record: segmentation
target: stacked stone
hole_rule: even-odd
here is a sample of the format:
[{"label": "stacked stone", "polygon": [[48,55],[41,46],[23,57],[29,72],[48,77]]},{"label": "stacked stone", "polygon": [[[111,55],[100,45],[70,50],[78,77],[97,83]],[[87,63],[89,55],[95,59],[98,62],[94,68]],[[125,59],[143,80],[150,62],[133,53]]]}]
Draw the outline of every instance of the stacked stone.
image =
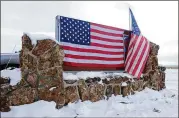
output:
[{"label": "stacked stone", "polygon": [[[21,78],[22,76],[20,83],[18,83],[18,85],[17,89],[11,92],[11,95],[9,95],[10,103],[11,106],[15,105],[19,105],[31,103],[39,100],[56,101],[58,104],[58,101],[61,97],[61,93],[63,90],[63,78],[62,80],[63,70],[62,66],[64,55],[63,51],[61,48],[54,40],[48,39],[41,40],[37,40],[37,44],[32,44],[32,39],[26,34],[25,33],[22,37],[22,49],[20,53],[20,58]],[[53,90],[48,90],[53,87],[57,88]]]},{"label": "stacked stone", "polygon": [[0,77],[0,93],[1,91],[0,96],[1,94],[0,99],[0,111],[5,112],[11,111],[10,110],[10,108],[8,102],[9,104],[8,99],[8,97],[6,95],[11,87],[10,83],[10,79],[8,78],[6,78]]},{"label": "stacked stone", "polygon": [[65,98],[67,102],[64,104],[68,104],[70,102],[72,103],[79,100],[80,99],[83,101],[89,100],[93,102],[95,102],[106,98],[107,99],[113,95],[111,94],[117,95],[121,95],[124,97],[135,93],[135,91],[139,91],[143,90],[143,83],[140,83],[143,81],[138,80],[135,78],[130,78],[125,76],[121,76],[117,75],[119,76],[108,76],[102,80],[98,77],[90,78],[85,78],[77,80],[64,80],[65,94],[66,97]]},{"label": "stacked stone", "polygon": [[159,45],[153,44],[155,43],[150,42],[150,52],[149,57],[146,64],[145,68],[143,72],[145,85],[146,86],[152,89],[157,90],[161,90],[165,88],[165,72],[166,68],[164,67],[159,66],[158,63],[158,59],[157,54],[158,56]]}]

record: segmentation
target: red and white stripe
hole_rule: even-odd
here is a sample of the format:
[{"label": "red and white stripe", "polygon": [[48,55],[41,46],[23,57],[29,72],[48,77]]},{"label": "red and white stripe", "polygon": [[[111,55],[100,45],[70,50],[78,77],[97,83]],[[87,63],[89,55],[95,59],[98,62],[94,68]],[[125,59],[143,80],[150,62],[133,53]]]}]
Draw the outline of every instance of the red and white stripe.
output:
[{"label": "red and white stripe", "polygon": [[90,23],[90,27],[91,41],[89,46],[87,45],[81,45],[64,42],[60,42],[65,52],[64,65],[70,66],[87,67],[85,68],[92,67],[96,68],[98,67],[109,68],[113,67],[115,68],[124,67],[124,49],[123,36],[124,30],[117,28],[103,25],[94,23]]},{"label": "red and white stripe", "polygon": [[139,36],[132,34],[132,37],[128,48],[128,52],[127,57],[125,63],[125,71],[134,76],[138,78],[140,77],[142,73],[148,57],[149,55],[150,47],[150,43],[145,37],[141,35]]}]

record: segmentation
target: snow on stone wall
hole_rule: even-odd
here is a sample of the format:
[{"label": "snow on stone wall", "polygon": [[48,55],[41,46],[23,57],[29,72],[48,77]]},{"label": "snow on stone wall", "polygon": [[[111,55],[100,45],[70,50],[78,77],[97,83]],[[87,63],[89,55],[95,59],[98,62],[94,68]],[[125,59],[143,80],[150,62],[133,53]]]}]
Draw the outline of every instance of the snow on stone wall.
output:
[{"label": "snow on stone wall", "polygon": [[[59,44],[52,39],[48,38],[43,39],[41,38],[36,40],[36,38],[32,39],[31,40],[32,36],[24,34],[22,38],[22,49],[20,53],[21,80],[18,84],[10,88],[7,88],[11,91],[8,94],[8,106],[14,106],[31,103],[38,100],[52,101],[56,101],[56,108],[58,109],[71,102],[72,103],[81,99],[83,101],[89,100],[95,102],[112,96],[112,94],[126,96],[131,94],[135,94],[135,91],[140,91],[147,87],[156,90],[160,90],[165,88],[165,73],[158,65],[158,61],[157,57],[159,46],[151,42],[151,50],[143,75],[139,80],[131,76],[126,73],[118,73],[106,74],[102,72],[80,72],[76,74],[64,73],[62,68],[64,55],[63,50]],[[2,93],[7,97],[6,92]],[[34,46],[32,42],[37,42]]]}]

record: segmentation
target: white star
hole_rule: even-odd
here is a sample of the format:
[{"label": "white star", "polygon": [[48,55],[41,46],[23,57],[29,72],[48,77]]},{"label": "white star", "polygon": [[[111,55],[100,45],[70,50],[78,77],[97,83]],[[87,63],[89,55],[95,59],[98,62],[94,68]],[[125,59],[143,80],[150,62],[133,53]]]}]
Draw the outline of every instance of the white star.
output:
[{"label": "white star", "polygon": [[67,28],[67,30],[68,30],[68,29]]},{"label": "white star", "polygon": [[69,41],[69,38],[68,39]]},{"label": "white star", "polygon": [[77,39],[77,37],[74,38]]},{"label": "white star", "polygon": [[78,21],[77,21],[78,23],[80,22]]},{"label": "white star", "polygon": [[66,35],[65,36],[66,38]]},{"label": "white star", "polygon": [[85,40],[87,40],[86,38]]},{"label": "white star", "polygon": [[66,25],[63,26],[66,27]]},{"label": "white star", "polygon": [[74,19],[71,20],[74,21]]},{"label": "white star", "polygon": [[66,22],[66,20],[63,21]]},{"label": "white star", "polygon": [[63,32],[62,33],[63,35]]},{"label": "white star", "polygon": [[74,42],[74,39],[73,40]]},{"label": "white star", "polygon": [[79,43],[79,40],[78,41]]},{"label": "white star", "polygon": [[67,19],[68,21],[68,18]]},{"label": "white star", "polygon": [[84,41],[83,42],[84,44]]}]

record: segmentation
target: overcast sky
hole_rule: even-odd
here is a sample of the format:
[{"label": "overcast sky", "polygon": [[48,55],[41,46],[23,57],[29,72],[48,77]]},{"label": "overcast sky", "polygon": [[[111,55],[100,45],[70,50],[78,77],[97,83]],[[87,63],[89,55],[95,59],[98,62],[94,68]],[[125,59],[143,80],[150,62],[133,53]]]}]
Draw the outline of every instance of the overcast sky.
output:
[{"label": "overcast sky", "polygon": [[60,15],[98,23],[117,27],[127,29],[129,29],[129,13],[128,9],[130,5],[142,34],[151,41],[159,45],[160,45],[159,56],[159,64],[173,64],[178,65],[178,1],[161,1],[157,2],[153,1],[134,1],[130,2],[104,1],[65,1],[23,1],[1,1],[1,52],[11,52],[16,44],[16,50],[21,50],[21,37],[24,32],[39,33],[43,33],[55,37],[55,16]]}]

